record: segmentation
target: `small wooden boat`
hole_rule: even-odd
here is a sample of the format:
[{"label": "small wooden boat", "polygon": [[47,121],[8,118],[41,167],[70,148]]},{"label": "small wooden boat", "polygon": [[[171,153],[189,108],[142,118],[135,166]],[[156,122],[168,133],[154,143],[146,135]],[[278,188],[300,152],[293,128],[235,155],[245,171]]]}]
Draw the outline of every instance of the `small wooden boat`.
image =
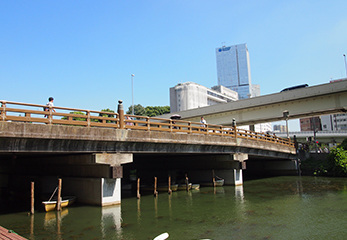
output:
[{"label": "small wooden boat", "polygon": [[[219,180],[215,180],[215,185],[216,187],[220,187],[224,185],[224,179],[217,179]],[[203,182],[199,184],[202,186],[211,186],[213,187],[214,185],[212,181],[210,182]]]},{"label": "small wooden boat", "polygon": [[[55,210],[57,205],[57,200],[55,199],[53,200],[47,201],[43,201],[42,203],[46,212]],[[66,196],[68,197],[63,197],[61,201],[61,208],[66,207],[74,203],[76,199],[76,197],[74,196]]]},{"label": "small wooden boat", "polygon": [[[178,187],[177,191],[178,190],[187,190],[187,188],[186,184],[179,184]],[[189,191],[192,187],[192,183],[188,183],[188,189]]]}]

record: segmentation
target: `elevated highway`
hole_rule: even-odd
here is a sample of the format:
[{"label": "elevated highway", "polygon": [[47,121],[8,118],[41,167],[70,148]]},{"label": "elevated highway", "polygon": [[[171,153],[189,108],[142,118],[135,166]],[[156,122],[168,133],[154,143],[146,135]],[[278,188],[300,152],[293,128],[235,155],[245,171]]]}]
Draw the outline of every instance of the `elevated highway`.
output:
[{"label": "elevated highway", "polygon": [[285,120],[283,112],[288,110],[289,114],[288,119],[294,119],[306,117],[338,113],[345,113],[347,108],[347,77],[339,81],[288,91],[271,94],[227,103],[198,108],[159,116],[165,118],[169,118],[171,114],[180,114],[183,120],[200,122],[200,117],[204,116],[208,123],[230,126],[232,118],[235,118],[238,126],[249,125],[253,125],[258,123],[271,122]]}]

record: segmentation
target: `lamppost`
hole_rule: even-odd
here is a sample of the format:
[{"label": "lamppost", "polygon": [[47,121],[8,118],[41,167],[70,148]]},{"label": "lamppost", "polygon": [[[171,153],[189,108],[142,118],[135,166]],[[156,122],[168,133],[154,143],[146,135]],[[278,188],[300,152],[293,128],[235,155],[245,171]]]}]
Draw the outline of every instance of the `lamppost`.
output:
[{"label": "lamppost", "polygon": [[347,76],[347,67],[346,58],[346,54],[343,54],[345,64],[346,74],[346,78]]},{"label": "lamppost", "polygon": [[287,138],[289,138],[288,126],[288,122],[289,112],[290,111],[287,110],[283,111],[283,117],[285,118],[286,122],[286,128]]},{"label": "lamppost", "polygon": [[132,74],[131,73],[132,87],[132,115],[134,115],[134,100],[133,85],[133,77],[136,75]]}]

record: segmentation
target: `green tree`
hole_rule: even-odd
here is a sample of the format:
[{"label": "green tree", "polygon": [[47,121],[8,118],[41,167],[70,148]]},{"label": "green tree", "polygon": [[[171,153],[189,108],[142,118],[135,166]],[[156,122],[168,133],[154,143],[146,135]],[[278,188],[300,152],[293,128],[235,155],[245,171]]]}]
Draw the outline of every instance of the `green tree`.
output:
[{"label": "green tree", "polygon": [[347,176],[347,150],[346,150],[342,147],[332,148],[328,158],[328,163],[327,170],[334,176]]},{"label": "green tree", "polygon": [[[151,106],[143,107],[143,106],[139,104],[134,106],[134,113],[135,115],[152,117],[162,115],[168,113],[170,113],[170,107],[168,106]],[[132,107],[131,105],[126,113],[127,114],[132,114]]]},{"label": "green tree", "polygon": [[[146,116],[146,111],[144,107],[140,104],[136,104],[138,105],[134,105],[134,115],[145,116]],[[132,114],[132,107],[131,105],[126,113],[127,114]]]},{"label": "green tree", "polygon": [[[114,114],[100,113],[99,112],[99,116],[104,117],[114,118],[115,116]],[[100,111],[104,112],[115,113],[115,111],[108,108],[107,109],[103,109]],[[115,121],[108,120],[105,122],[110,123]]]},{"label": "green tree", "polygon": [[[80,121],[86,121],[86,118],[84,117],[73,117],[73,120]],[[70,112],[70,114],[87,115],[83,112],[77,111],[73,111],[75,112]],[[61,118],[64,120],[67,120],[67,117],[65,116]]]},{"label": "green tree", "polygon": [[153,106],[148,106],[145,108],[146,112],[146,116],[152,117],[162,115],[168,113],[170,113],[170,107],[168,106],[157,106],[151,107]]}]

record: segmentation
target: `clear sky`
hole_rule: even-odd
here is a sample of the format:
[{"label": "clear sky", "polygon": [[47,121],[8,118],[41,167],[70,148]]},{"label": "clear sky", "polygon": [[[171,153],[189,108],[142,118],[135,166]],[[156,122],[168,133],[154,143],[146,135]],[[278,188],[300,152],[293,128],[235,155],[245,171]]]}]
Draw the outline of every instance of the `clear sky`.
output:
[{"label": "clear sky", "polygon": [[[87,0],[61,1],[45,0],[2,0],[0,4],[0,99],[4,100],[40,104],[46,104],[48,96],[54,96],[56,106],[96,110],[107,108],[116,110],[119,99],[123,100],[126,111],[132,103],[131,74],[135,74],[134,81],[134,103],[146,106],[169,106],[169,88],[181,82],[191,81],[209,87],[217,85],[216,60],[215,49],[223,45],[232,45],[246,43],[249,48],[252,83],[260,85],[262,95],[278,92],[286,87],[306,83],[310,85],[320,84],[346,76],[346,72],[343,54],[347,52],[347,0],[324,1],[320,0],[277,1],[267,0],[251,1],[221,0],[157,0],[145,1],[121,0],[103,1]],[[290,130],[299,130],[294,124],[290,123]]]}]

